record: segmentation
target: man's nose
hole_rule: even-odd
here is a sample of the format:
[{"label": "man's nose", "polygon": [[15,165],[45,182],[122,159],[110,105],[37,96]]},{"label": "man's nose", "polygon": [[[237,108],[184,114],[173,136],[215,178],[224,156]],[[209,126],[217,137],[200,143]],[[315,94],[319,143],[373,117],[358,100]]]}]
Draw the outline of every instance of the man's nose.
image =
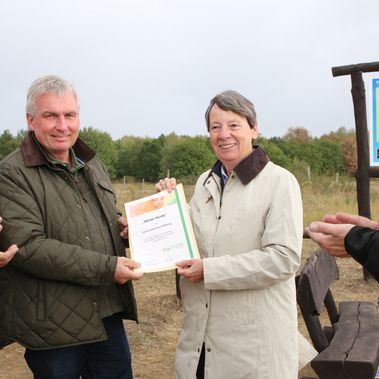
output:
[{"label": "man's nose", "polygon": [[58,117],[57,116],[56,128],[60,130],[64,130],[67,129],[68,125],[68,122],[64,116],[63,115]]}]

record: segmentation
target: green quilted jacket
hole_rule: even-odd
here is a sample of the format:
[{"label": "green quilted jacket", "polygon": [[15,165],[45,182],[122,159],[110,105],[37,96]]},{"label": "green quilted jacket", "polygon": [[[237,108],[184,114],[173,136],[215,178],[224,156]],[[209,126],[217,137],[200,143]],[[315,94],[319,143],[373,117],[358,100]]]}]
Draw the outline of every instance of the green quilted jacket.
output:
[{"label": "green quilted jacket", "polygon": [[[107,339],[98,310],[100,286],[114,284],[113,279],[117,257],[96,252],[88,235],[88,228],[81,209],[84,200],[77,189],[72,176],[48,162],[36,143],[31,131],[21,143],[21,148],[8,156],[0,162],[0,214],[4,220],[4,228],[0,240],[0,251],[4,251],[10,243],[15,243],[21,248],[12,261],[4,268],[0,268],[0,348],[13,341],[17,341],[27,347],[34,349],[45,349],[99,341]],[[118,217],[112,185],[105,168],[89,147],[79,139],[73,148],[77,156],[85,162],[84,173],[94,191],[110,229],[114,245],[114,250],[118,256],[125,256],[125,245],[119,234]],[[123,285],[117,285],[124,308],[122,317],[137,321],[136,304],[132,285],[130,281]]]}]

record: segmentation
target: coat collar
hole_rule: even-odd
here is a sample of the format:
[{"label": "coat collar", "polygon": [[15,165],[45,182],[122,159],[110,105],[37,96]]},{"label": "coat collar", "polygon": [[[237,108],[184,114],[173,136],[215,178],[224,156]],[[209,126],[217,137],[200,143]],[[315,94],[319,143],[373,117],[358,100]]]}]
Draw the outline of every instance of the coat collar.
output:
[{"label": "coat collar", "polygon": [[[264,150],[258,145],[253,145],[253,152],[239,163],[233,170],[243,184],[246,185],[258,175],[263,169],[269,161],[268,157]],[[221,177],[221,169],[222,163],[218,160],[214,165],[206,179],[207,179],[214,173],[220,177]]]},{"label": "coat collar", "polygon": [[[42,150],[42,146],[38,143],[33,132],[29,131],[28,133],[21,143],[21,150],[24,163],[28,167],[38,166],[46,164],[49,164],[49,162]],[[87,162],[94,157],[96,153],[87,145],[79,138],[72,147],[74,151],[76,156],[80,158],[83,162]]]}]

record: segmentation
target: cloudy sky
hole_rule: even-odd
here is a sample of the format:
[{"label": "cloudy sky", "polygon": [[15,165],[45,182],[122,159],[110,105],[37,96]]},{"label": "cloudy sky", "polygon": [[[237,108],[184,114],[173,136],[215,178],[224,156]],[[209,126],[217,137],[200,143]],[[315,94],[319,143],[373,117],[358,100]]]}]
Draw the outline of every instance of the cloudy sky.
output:
[{"label": "cloudy sky", "polygon": [[155,137],[171,133],[192,135],[205,134],[204,112],[211,98],[217,93],[227,89],[235,89],[253,101],[256,106],[261,134],[266,137],[283,136],[289,127],[304,126],[316,137],[344,126],[349,129],[354,127],[350,76],[332,78],[331,67],[352,64],[379,61],[379,0],[152,0],[0,0],[0,69],[1,131],[8,129],[14,134],[25,127],[25,94],[32,81],[42,75],[53,74],[59,75],[72,82],[78,90],[82,102],[81,115],[82,127],[89,126],[109,132],[114,139],[127,135]]}]

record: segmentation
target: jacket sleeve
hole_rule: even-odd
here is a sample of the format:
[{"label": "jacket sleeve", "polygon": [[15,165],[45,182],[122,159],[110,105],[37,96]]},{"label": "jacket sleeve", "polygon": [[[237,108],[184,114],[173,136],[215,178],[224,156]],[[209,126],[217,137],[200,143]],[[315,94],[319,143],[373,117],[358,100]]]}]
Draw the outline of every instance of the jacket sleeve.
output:
[{"label": "jacket sleeve", "polygon": [[117,258],[105,255],[91,250],[85,249],[80,246],[66,243],[46,236],[42,213],[33,193],[34,189],[28,183],[29,178],[24,177],[21,172],[14,169],[2,169],[0,173],[0,213],[4,221],[4,229],[1,234],[0,243],[1,248],[15,242],[20,247],[19,251],[9,264],[10,268],[15,268],[36,277],[43,279],[61,281],[91,286],[112,284]]},{"label": "jacket sleeve", "polygon": [[353,227],[345,237],[345,249],[352,257],[366,268],[373,277],[379,282],[379,232],[375,230],[358,226]]},{"label": "jacket sleeve", "polygon": [[[204,278],[205,288],[211,290],[228,290],[263,289],[293,277],[299,267],[301,254],[303,227],[303,215],[301,195],[299,186],[293,174],[282,175],[276,183],[266,215],[251,215],[251,222],[263,222],[263,231],[261,237],[261,247],[232,255],[226,250],[224,256],[204,258]],[[252,236],[241,236],[241,238],[252,238]],[[258,194],[263,198],[263,194]]]}]

